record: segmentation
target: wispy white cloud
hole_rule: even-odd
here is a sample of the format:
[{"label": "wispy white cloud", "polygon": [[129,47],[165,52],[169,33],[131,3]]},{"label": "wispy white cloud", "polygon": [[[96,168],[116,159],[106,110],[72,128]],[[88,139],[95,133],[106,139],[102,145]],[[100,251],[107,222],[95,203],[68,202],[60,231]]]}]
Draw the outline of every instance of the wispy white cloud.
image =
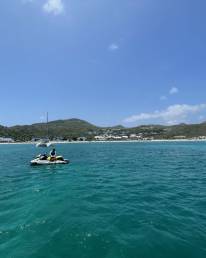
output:
[{"label": "wispy white cloud", "polygon": [[172,87],[169,91],[168,94],[168,95],[165,95],[160,96],[160,100],[164,101],[168,99],[169,96],[167,96],[169,95],[173,95],[178,93],[179,91],[180,90],[176,87]]},{"label": "wispy white cloud", "polygon": [[125,123],[142,122],[148,121],[151,122],[157,122],[169,124],[175,124],[183,122],[187,122],[188,119],[192,119],[194,115],[200,114],[201,112],[206,111],[206,104],[202,104],[196,105],[176,104],[178,105],[172,105],[165,109],[166,110],[151,112],[153,113],[142,113],[135,115],[129,117],[124,120]]},{"label": "wispy white cloud", "polygon": [[[44,0],[43,3],[42,5],[41,3],[42,10],[47,13],[55,15],[59,15],[63,13],[65,11],[65,7],[63,1],[64,0]],[[35,0],[21,0],[23,4],[30,3],[34,4],[36,3],[41,4],[39,3]]]},{"label": "wispy white cloud", "polygon": [[167,96],[164,95],[160,97],[160,100],[165,101],[163,100],[167,100]]},{"label": "wispy white cloud", "polygon": [[180,90],[176,87],[172,87],[169,92],[170,95],[173,95],[178,93],[179,91]]},{"label": "wispy white cloud", "polygon": [[113,43],[109,45],[108,50],[111,51],[116,51],[120,48],[119,47],[117,44]]},{"label": "wispy white cloud", "polygon": [[62,1],[63,0],[47,0],[45,4],[43,6],[43,10],[48,13],[50,13],[56,15],[62,14],[64,11],[64,5]]}]

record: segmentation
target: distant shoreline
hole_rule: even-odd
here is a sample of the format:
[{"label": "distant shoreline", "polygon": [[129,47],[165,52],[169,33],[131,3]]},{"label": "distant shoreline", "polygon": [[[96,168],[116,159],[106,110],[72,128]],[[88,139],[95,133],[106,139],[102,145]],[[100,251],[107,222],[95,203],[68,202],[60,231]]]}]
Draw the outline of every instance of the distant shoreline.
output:
[{"label": "distant shoreline", "polygon": [[[122,140],[104,141],[74,141],[68,142],[70,141],[53,141],[50,143],[55,144],[77,144],[84,143],[82,144],[97,143],[134,143],[159,142],[206,142],[206,139],[157,139],[155,140]],[[38,143],[32,142],[14,142],[12,143],[0,143],[0,145],[17,145],[26,144],[31,145],[35,145]]]}]

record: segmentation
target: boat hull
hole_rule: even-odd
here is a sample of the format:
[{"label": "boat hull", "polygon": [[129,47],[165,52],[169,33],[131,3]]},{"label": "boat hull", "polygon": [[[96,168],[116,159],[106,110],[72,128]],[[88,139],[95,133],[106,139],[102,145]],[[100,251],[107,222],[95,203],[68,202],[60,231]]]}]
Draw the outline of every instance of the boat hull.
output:
[{"label": "boat hull", "polygon": [[42,165],[62,165],[69,164],[69,160],[56,160],[54,161],[44,160],[35,159],[33,160],[29,163],[33,166]]}]

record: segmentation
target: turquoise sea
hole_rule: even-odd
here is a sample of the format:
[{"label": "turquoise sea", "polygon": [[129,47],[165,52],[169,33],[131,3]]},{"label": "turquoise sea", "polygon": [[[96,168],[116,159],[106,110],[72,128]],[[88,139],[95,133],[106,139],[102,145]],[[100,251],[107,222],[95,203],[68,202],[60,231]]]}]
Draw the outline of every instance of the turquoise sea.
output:
[{"label": "turquoise sea", "polygon": [[64,144],[56,146],[58,152],[71,160],[71,164],[42,167],[30,167],[29,162],[40,150],[31,145],[0,145],[0,258],[22,258],[26,257],[59,258],[163,258],[169,257],[174,258],[206,258],[206,142],[162,142],[158,143],[146,142],[144,143],[102,143]]}]

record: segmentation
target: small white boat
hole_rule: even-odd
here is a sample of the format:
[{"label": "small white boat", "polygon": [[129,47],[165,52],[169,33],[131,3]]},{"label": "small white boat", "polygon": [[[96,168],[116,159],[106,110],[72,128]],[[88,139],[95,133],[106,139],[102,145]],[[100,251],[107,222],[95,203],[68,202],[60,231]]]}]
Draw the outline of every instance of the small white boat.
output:
[{"label": "small white boat", "polygon": [[49,143],[42,141],[41,141],[37,143],[36,146],[37,147],[48,147],[47,143],[48,144]]},{"label": "small white boat", "polygon": [[47,137],[43,139],[40,140],[36,145],[36,147],[42,147],[44,148],[49,147],[53,147],[53,142],[52,144],[49,140],[49,131],[48,116],[48,111],[47,113],[47,118],[46,125]]},{"label": "small white boat", "polygon": [[34,159],[30,161],[30,163],[32,166],[39,165],[50,165],[65,164],[69,164],[69,160],[65,159],[61,156],[57,156],[55,160],[52,160],[48,158],[43,155],[40,155],[38,156]]},{"label": "small white boat", "polygon": [[45,141],[47,140],[43,140],[39,142],[36,144],[36,147],[44,147],[45,148],[50,147],[54,147],[54,143],[53,142]]},{"label": "small white boat", "polygon": [[53,142],[49,142],[45,145],[47,145],[47,147],[54,147],[54,143]]}]

